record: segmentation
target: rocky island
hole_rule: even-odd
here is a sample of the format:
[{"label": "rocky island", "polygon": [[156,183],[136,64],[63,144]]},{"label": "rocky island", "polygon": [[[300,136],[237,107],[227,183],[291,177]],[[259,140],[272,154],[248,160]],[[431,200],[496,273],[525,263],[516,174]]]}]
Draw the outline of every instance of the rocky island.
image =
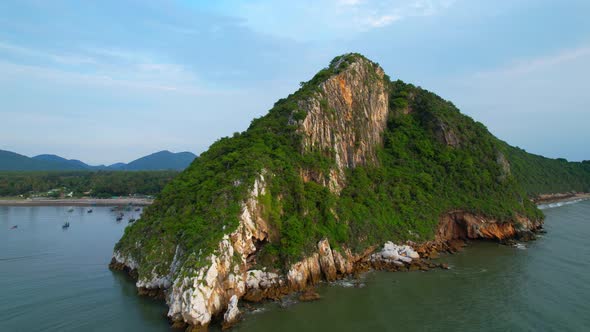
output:
[{"label": "rocky island", "polygon": [[575,163],[533,155],[497,139],[483,125],[464,115],[451,103],[421,88],[388,77],[379,65],[358,54],[347,54],[336,58],[295,93],[277,102],[267,115],[254,120],[246,131],[217,141],[166,187],[138,222],[128,227],[115,248],[111,268],[124,270],[136,278],[139,293],[162,297],[169,307],[168,316],[175,326],[197,331],[216,321],[229,327],[240,317],[238,302],[278,298],[292,292],[303,291],[322,280],[331,281],[364,269],[411,270],[428,268],[432,263],[422,259],[438,251],[447,250],[454,240],[487,239],[502,241],[514,238],[530,239],[534,231],[542,227],[543,215],[531,199],[541,194],[590,190],[590,163]]}]

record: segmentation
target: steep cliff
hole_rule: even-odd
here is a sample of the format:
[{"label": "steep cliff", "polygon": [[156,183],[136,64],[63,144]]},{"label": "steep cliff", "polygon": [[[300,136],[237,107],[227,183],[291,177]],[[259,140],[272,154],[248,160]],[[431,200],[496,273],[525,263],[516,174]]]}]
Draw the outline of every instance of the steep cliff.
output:
[{"label": "steep cliff", "polygon": [[357,54],[348,54],[336,58],[298,91],[285,99],[279,100],[266,116],[254,120],[247,131],[219,140],[166,188],[138,222],[128,228],[115,248],[111,267],[126,270],[136,277],[139,290],[149,294],[163,294],[169,307],[168,316],[179,325],[186,324],[195,328],[206,326],[212,321],[225,319],[227,327],[239,317],[238,302],[242,299],[255,301],[301,290],[322,280],[333,280],[364,268],[405,269],[425,268],[418,253],[408,246],[394,243],[439,243],[456,239],[490,238],[498,240],[525,235],[542,225],[542,214],[528,198],[526,190],[511,169],[512,148],[491,135],[484,126],[461,114],[452,104],[425,90],[399,81],[391,81],[377,64]]}]

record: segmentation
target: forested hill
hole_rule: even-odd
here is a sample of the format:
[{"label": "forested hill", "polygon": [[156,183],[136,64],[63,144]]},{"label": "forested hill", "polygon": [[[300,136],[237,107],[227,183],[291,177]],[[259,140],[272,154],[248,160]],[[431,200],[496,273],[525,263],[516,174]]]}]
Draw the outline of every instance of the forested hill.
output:
[{"label": "forested hill", "polygon": [[168,151],[160,151],[140,158],[128,163],[118,163],[108,166],[103,165],[95,166],[89,165],[79,160],[71,159],[67,159],[56,155],[48,154],[44,154],[32,157],[29,157],[8,151],[0,150],[0,171],[62,171],[83,170],[87,171],[110,170],[144,171],[151,170],[184,170],[196,157],[192,152],[183,152],[175,153]]},{"label": "forested hill", "polygon": [[389,241],[397,243],[417,242],[458,237],[504,239],[535,230],[540,226],[543,214],[528,197],[532,194],[549,191],[589,190],[590,170],[587,163],[571,163],[534,156],[509,146],[492,135],[484,125],[462,114],[453,104],[422,88],[389,78],[378,65],[358,54],[348,54],[336,58],[292,95],[278,101],[266,116],[253,120],[247,131],[217,141],[166,187],[138,222],[127,228],[115,248],[112,266],[135,270],[139,285],[147,289],[166,288],[171,320],[205,326],[229,304],[232,296],[242,297],[248,290],[251,275],[261,275],[269,271],[284,278],[295,291],[322,276],[310,267],[317,263],[325,275],[334,275],[333,263],[341,267],[354,263],[353,253],[367,253]]},{"label": "forested hill", "polygon": [[511,167],[515,176],[531,197],[541,194],[558,193],[563,193],[572,191],[581,192],[590,192],[590,160],[579,162],[569,162],[565,159],[552,159],[537,155],[528,153],[521,149],[513,147],[507,147],[507,152],[511,163]]},{"label": "forested hill", "polygon": [[192,152],[184,152],[174,153],[165,150],[148,155],[135,160],[127,164],[122,164],[112,165],[108,168],[115,170],[184,170],[196,157]]},{"label": "forested hill", "polygon": [[71,164],[58,159],[41,157],[42,158],[32,158],[12,152],[3,150],[0,150],[0,171],[28,171],[51,170],[81,170],[86,168],[78,164]]},{"label": "forested hill", "polygon": [[494,137],[484,125],[462,114],[453,104],[422,88],[389,78],[378,65],[357,54],[349,54],[334,59],[331,64],[289,97],[279,100],[266,116],[254,120],[247,131],[216,142],[166,188],[142,220],[129,230],[118,245],[120,249],[129,248],[139,260],[152,250],[147,246],[138,252],[137,241],[150,241],[154,235],[158,240],[154,250],[169,243],[173,249],[178,243],[187,252],[213,250],[223,235],[237,227],[243,201],[249,197],[254,180],[263,175],[267,191],[260,198],[265,219],[271,226],[270,242],[258,255],[279,265],[299,259],[312,249],[320,238],[327,237],[334,246],[344,245],[358,249],[388,240],[425,239],[432,238],[440,216],[448,211],[460,209],[507,221],[514,220],[516,215],[538,220],[543,214],[529,201],[529,195],[537,192],[576,190],[589,191],[590,172],[587,164],[571,163],[534,156],[511,147]]}]

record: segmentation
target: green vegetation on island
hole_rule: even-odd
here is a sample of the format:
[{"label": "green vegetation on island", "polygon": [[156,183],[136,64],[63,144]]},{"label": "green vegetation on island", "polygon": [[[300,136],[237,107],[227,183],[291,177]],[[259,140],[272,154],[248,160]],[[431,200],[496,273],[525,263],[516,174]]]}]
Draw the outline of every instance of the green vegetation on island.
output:
[{"label": "green vegetation on island", "polygon": [[[266,183],[266,194],[258,197],[264,216],[270,227],[269,241],[257,251],[258,265],[285,268],[317,249],[318,239],[327,238],[334,249],[345,247],[357,252],[369,246],[389,241],[424,241],[432,239],[440,216],[448,211],[460,209],[504,221],[515,221],[516,215],[538,220],[543,215],[529,199],[530,195],[542,192],[577,190],[590,192],[590,170],[588,164],[571,163],[534,156],[512,147],[494,137],[484,125],[464,115],[451,103],[426,90],[377,73],[378,65],[357,54],[349,54],[333,60],[329,67],[324,69],[292,95],[277,102],[267,115],[254,120],[246,131],[218,140],[189,167],[164,188],[153,205],[146,210],[141,220],[127,229],[115,249],[130,255],[139,261],[139,276],[148,276],[155,266],[163,275],[167,271],[178,244],[187,255],[184,265],[198,267],[206,263],[206,254],[213,252],[224,235],[236,230],[243,202],[248,198],[256,178],[262,174]],[[320,85],[328,79],[344,71],[355,62],[361,63],[369,74],[359,85],[371,87],[375,80],[383,80],[390,101],[382,145],[377,147],[376,162],[345,169],[346,184],[338,194],[316,181],[304,181],[301,170],[326,176],[336,167],[333,149],[302,149],[301,122],[308,116],[303,103],[312,99],[318,100],[322,111],[332,114],[335,124],[339,116],[338,111],[329,107]],[[358,137],[368,136],[367,132],[358,132]]]}]

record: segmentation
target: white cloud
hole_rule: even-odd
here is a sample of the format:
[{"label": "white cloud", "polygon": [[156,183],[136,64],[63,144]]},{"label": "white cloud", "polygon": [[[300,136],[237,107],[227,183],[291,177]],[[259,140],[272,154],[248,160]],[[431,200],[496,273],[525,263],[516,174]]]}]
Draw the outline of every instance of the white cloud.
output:
[{"label": "white cloud", "polygon": [[453,4],[454,0],[414,0],[410,1],[388,0],[369,0],[365,1],[359,0],[336,0],[337,11],[346,16],[350,16],[352,20],[360,30],[385,27],[397,21],[411,17],[428,16],[433,15],[447,8]]},{"label": "white cloud", "polygon": [[325,0],[321,1],[311,0],[302,0],[285,5],[269,0],[255,0],[247,2],[238,2],[234,0],[226,0],[232,3],[229,14],[242,18],[248,26],[260,32],[268,34],[275,34],[292,38],[296,40],[319,39],[336,39],[346,37],[352,34],[389,26],[399,21],[415,17],[422,17],[431,16],[442,12],[453,4],[455,0]]},{"label": "white cloud", "polygon": [[0,41],[0,51],[3,51],[4,53],[15,54],[21,56],[30,57],[40,59],[48,60],[57,63],[67,65],[77,65],[94,64],[96,63],[96,59],[87,56],[79,55],[57,54],[50,52],[37,50],[7,43]]},{"label": "white cloud", "polygon": [[374,17],[368,17],[366,20],[367,24],[372,27],[377,28],[386,26],[396,21],[401,19],[402,17],[398,15],[382,15],[384,16]]},{"label": "white cloud", "polygon": [[526,74],[553,67],[581,58],[590,56],[590,46],[583,46],[578,48],[563,50],[559,53],[526,59],[517,61],[507,66],[497,69],[477,73],[476,76],[487,77],[491,76],[506,75],[510,76]]},{"label": "white cloud", "polygon": [[[178,64],[155,61],[151,56],[139,52],[116,49],[100,48],[85,48],[78,53],[65,55],[8,43],[0,42],[0,68],[5,76],[12,72],[33,79],[49,79],[65,83],[136,89],[170,91],[196,95],[210,93],[214,93],[201,87],[200,81],[193,72]],[[19,56],[18,61],[10,58],[2,60],[3,55],[15,55]],[[23,62],[23,56],[29,60]]]}]

